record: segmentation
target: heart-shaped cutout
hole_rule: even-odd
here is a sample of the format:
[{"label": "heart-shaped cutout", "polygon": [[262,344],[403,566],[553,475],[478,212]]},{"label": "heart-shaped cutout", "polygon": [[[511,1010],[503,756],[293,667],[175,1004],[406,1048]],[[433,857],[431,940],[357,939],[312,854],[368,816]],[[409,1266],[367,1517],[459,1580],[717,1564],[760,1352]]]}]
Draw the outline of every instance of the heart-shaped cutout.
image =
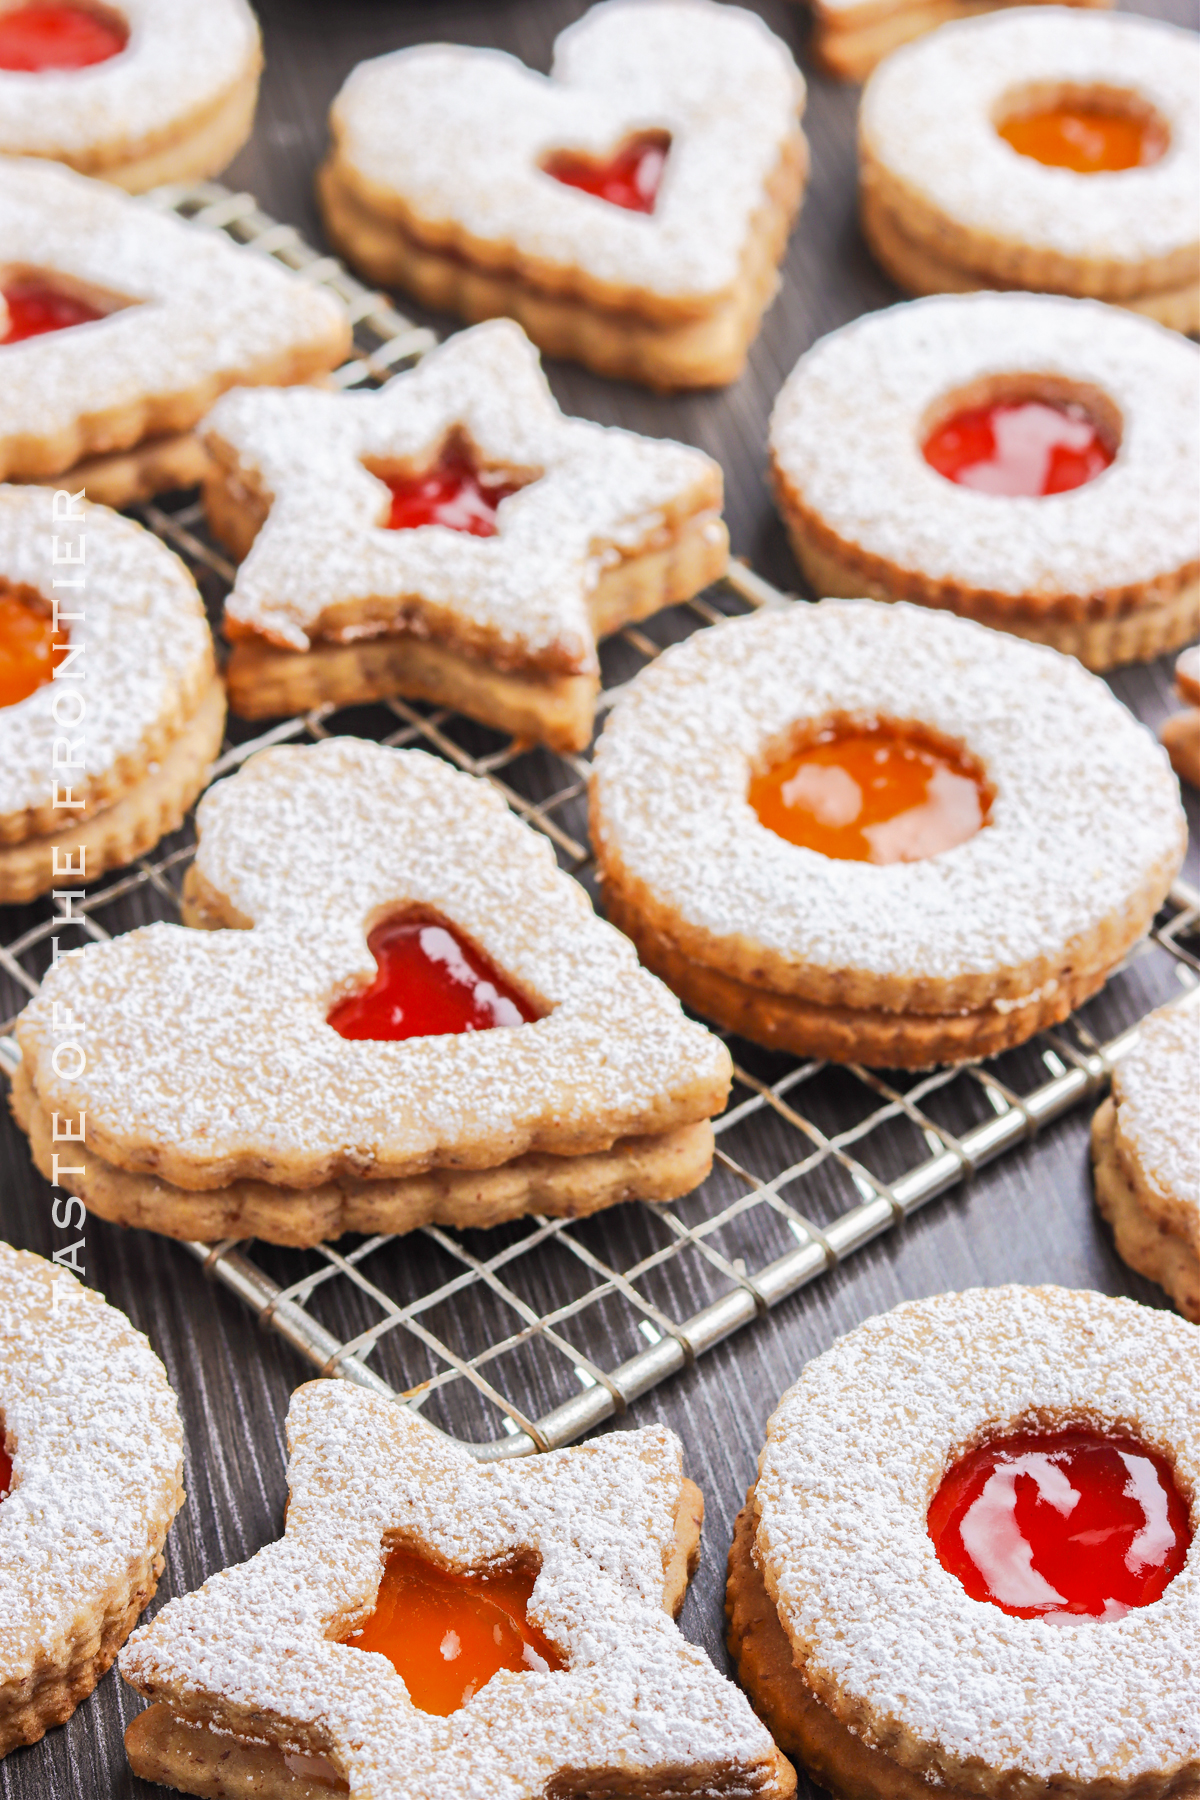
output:
[{"label": "heart-shaped cutout", "polygon": [[653,213],[670,146],[670,137],[664,132],[646,132],[626,140],[608,158],[598,158],[570,150],[553,151],[542,163],[542,169],[556,180],[625,210],[649,214]]},{"label": "heart-shaped cutout", "polygon": [[400,915],[378,924],[368,936],[368,948],[379,966],[372,985],[337,1002],[328,1014],[327,1023],[344,1038],[384,1041],[512,1027],[535,1020],[537,1012],[472,945],[443,921]]}]

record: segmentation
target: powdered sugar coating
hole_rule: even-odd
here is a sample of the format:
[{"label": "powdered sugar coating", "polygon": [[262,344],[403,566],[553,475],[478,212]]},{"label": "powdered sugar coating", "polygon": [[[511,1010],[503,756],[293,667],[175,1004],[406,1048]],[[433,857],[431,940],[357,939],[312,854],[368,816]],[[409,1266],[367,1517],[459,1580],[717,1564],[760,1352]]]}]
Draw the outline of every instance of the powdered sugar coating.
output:
[{"label": "powdered sugar coating", "polygon": [[[263,752],[200,802],[197,870],[256,930],[207,933],[160,922],[88,949],[51,971],[15,1029],[42,1105],[88,1111],[89,1144],[122,1167],[151,1167],[179,1185],[198,1188],[243,1176],[287,1182],[278,1172],[302,1156],[311,1182],[336,1174],[399,1176],[442,1164],[488,1168],[529,1150],[576,1153],[708,1115],[711,1089],[728,1081],[728,1052],[640,965],[628,940],[594,915],[584,890],[557,868],[549,843],[511,813],[491,786],[423,753],[391,750],[349,738]],[[325,1020],[333,1000],[375,978],[366,932],[380,919],[409,905],[427,907],[451,923],[547,1015],[518,1028],[388,1042],[343,1039]],[[69,1006],[88,1057],[87,1071],[68,1083],[52,1069],[54,1001]]]},{"label": "powdered sugar coating", "polygon": [[[594,758],[600,856],[717,946],[748,938],[802,969],[982,983],[974,1006],[994,996],[1019,998],[1070,960],[1104,921],[1153,889],[1159,898],[1178,869],[1187,836],[1177,785],[1161,748],[1100,681],[1067,657],[955,617],[903,604],[826,600],[729,621],[671,648],[638,676],[614,706]],[[751,771],[784,750],[795,725],[841,715],[919,723],[975,754],[995,792],[989,822],[970,839],[935,857],[883,867],[829,858],[786,841],[760,823],[746,798]]]},{"label": "powdered sugar coating", "polygon": [[180,1499],[182,1435],[176,1402],[158,1357],[125,1317],[59,1267],[0,1242],[0,1415],[13,1459],[12,1490],[0,1506],[0,1684],[19,1682],[48,1663],[67,1663],[80,1626],[126,1590],[132,1570],[158,1546]]},{"label": "powdered sugar coating", "polygon": [[[713,1765],[758,1792],[774,1748],[743,1696],[679,1632],[663,1608],[663,1577],[681,1479],[679,1440],[662,1426],[612,1434],[589,1444],[517,1462],[482,1465],[399,1407],[344,1383],[300,1387],[289,1407],[290,1496],[285,1537],[164,1608],[125,1648],[121,1673],[143,1691],[229,1725],[241,1718],[285,1745],[322,1750],[345,1773],[352,1794],[390,1800],[433,1800],[467,1792],[479,1800],[512,1800],[546,1791],[559,1770],[602,1773],[619,1768],[629,1784],[665,1765],[679,1783]],[[374,1605],[385,1539],[461,1569],[502,1563],[522,1552],[541,1561],[528,1615],[566,1655],[570,1668],[556,1673],[499,1673],[448,1718],[421,1712],[410,1703],[401,1677],[383,1656],[335,1642]]]},{"label": "powdered sugar coating", "polygon": [[1113,1076],[1113,1096],[1117,1106],[1117,1128],[1120,1146],[1134,1159],[1140,1180],[1165,1204],[1186,1207],[1194,1217],[1193,1231],[1200,1236],[1200,1004],[1195,990],[1188,998],[1157,1010],[1140,1025],[1136,1044],[1118,1064]]},{"label": "powdered sugar coating", "polygon": [[[720,496],[720,472],[709,457],[682,445],[562,416],[551,394],[535,350],[517,324],[499,319],[460,333],[376,393],[334,395],[309,389],[235,391],[218,402],[203,431],[222,467],[271,502],[270,513],[238,575],[226,609],[229,622],[291,649],[308,649],[314,636],[342,636],[322,620],[331,610],[363,600],[392,601],[405,630],[478,633],[512,659],[552,654],[570,672],[594,671],[597,661],[587,602],[606,560],[654,540],[670,516],[694,511],[696,493]],[[386,529],[391,493],[363,463],[429,465],[455,430],[464,433],[480,465],[510,470],[530,483],[500,504],[497,535],[486,539],[434,524],[397,532]],[[378,625],[347,630],[354,637],[383,629]]]},{"label": "powdered sugar coating", "polygon": [[[91,447],[118,448],[138,440],[152,418],[151,403],[176,406],[153,429],[186,430],[224,389],[236,383],[331,342],[330,364],[348,335],[344,310],[334,296],[306,284],[268,257],[246,254],[223,235],[189,226],[109,186],[35,160],[0,159],[0,238],[6,265],[56,275],[131,302],[100,320],[0,347],[0,474],[17,465],[29,440],[62,440],[75,458]],[[119,410],[122,430],[99,447],[79,441],[79,421]],[[198,391],[198,405],[184,404]]]},{"label": "powdered sugar coating", "polygon": [[260,40],[256,20],[245,0],[121,0],[119,15],[130,31],[125,50],[110,59],[81,69],[49,69],[32,73],[0,70],[0,151],[6,154],[40,156],[90,165],[102,149],[119,144],[125,161],[156,144],[192,118],[217,104],[258,61]]},{"label": "powdered sugar coating", "polygon": [[[882,1735],[897,1726],[933,1749],[937,1767],[951,1784],[961,1765],[1019,1772],[1027,1778],[1132,1781],[1140,1774],[1165,1774],[1200,1758],[1200,1677],[1194,1652],[1200,1630],[1200,1450],[1196,1328],[1171,1315],[1119,1299],[1055,1288],[1000,1287],[919,1300],[867,1321],[808,1366],[773,1414],[760,1464],[756,1557],[804,1678],[838,1706],[869,1715]],[[925,1523],[928,1506],[945,1471],[974,1443],[1030,1423],[1078,1423],[1130,1432],[1170,1457],[1196,1533],[1184,1567],[1159,1600],[1115,1620],[1052,1621],[1011,1617],[989,1602],[973,1600],[938,1560]]]},{"label": "powdered sugar coating", "polygon": [[[422,232],[449,249],[461,238],[516,254],[554,279],[573,269],[624,292],[637,291],[707,309],[734,284],[767,186],[804,105],[805,85],[788,51],[755,14],[710,0],[604,0],[558,37],[550,81],[503,53],[433,44],[396,52],[358,66],[335,101],[331,119],[340,169],[381,197],[393,200]],[[668,131],[672,143],[652,216],[635,213],[573,190],[541,171],[542,158],[559,149],[603,157],[637,131]]]},{"label": "powdered sugar coating", "polygon": [[[859,137],[866,153],[955,226],[983,230],[1004,242],[1127,266],[1185,251],[1200,240],[1200,49],[1195,34],[1155,20],[1036,5],[952,23],[892,53],[875,72],[862,93]],[[1158,162],[1117,172],[1088,174],[1042,164],[1014,150],[994,127],[1011,97],[1037,84],[1133,92],[1157,113],[1169,129],[1170,145]]]},{"label": "powdered sugar coating", "polygon": [[[61,628],[84,652],[66,665],[71,677],[45,683],[24,699],[0,708],[0,816],[50,807],[55,787],[80,795],[126,762],[139,762],[145,745],[165,724],[175,729],[186,695],[193,706],[201,680],[212,663],[211,639],[200,594],[184,565],[153,533],[105,508],[80,502],[73,519],[54,519],[54,493],[47,487],[0,486],[0,582],[34,590],[48,603],[58,597]],[[66,739],[72,767],[54,766],[55,743]],[[53,560],[56,539],[62,557],[81,555],[84,562],[67,567]],[[82,588],[53,589],[55,578],[85,578]],[[83,718],[62,698],[68,689],[77,696]],[[63,723],[54,720],[56,703]]]},{"label": "powdered sugar coating", "polygon": [[[934,296],[868,315],[823,338],[799,360],[776,400],[770,427],[771,451],[788,489],[840,539],[907,571],[1015,598],[1101,595],[1192,569],[1200,559],[1200,418],[1195,403],[1200,351],[1178,334],[1117,308],[1090,301],[1026,294]],[[948,481],[924,460],[922,443],[947,397],[981,383],[1023,375],[1058,380],[1107,397],[1121,423],[1115,462],[1094,481],[1049,498],[996,496]]]}]

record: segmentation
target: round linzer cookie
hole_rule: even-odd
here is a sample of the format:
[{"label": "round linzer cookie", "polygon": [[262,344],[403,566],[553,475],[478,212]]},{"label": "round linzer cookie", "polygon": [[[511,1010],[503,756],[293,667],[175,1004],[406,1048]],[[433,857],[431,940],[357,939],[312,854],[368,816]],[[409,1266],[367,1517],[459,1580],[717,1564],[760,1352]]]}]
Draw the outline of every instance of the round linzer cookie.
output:
[{"label": "round linzer cookie", "polygon": [[1160,729],[1160,738],[1179,777],[1194,787],[1200,788],[1200,649],[1194,646],[1180,654],[1175,666],[1175,682],[1177,691],[1184,704],[1181,710],[1169,716]]},{"label": "round linzer cookie", "polygon": [[72,891],[144,853],[181,824],[221,748],[226,708],[201,595],[182,562],[146,529],[80,497],[39,487],[0,486],[0,902],[24,902],[53,888]]},{"label": "round linzer cookie", "polygon": [[[559,870],[548,840],[516,818],[492,786],[428,755],[337,738],[313,747],[266,750],[207,793],[196,814],[200,844],[184,890],[185,927],[159,923],[82,950],[53,969],[15,1027],[22,1055],[12,1102],[40,1169],[50,1171],[52,1113],[86,1111],[88,1141],[75,1152],[77,1191],[100,1216],[190,1240],[248,1236],[306,1246],[349,1230],[401,1232],[429,1222],[482,1227],[531,1211],[575,1217],[632,1198],[663,1200],[687,1193],[709,1172],[714,1145],[710,1117],[723,1107],[732,1071],[727,1050],[639,965],[630,943],[595,915],[584,889]],[[63,1016],[73,1017],[84,1064],[61,1045]]]},{"label": "round linzer cookie", "polygon": [[863,228],[875,256],[902,288],[918,294],[1012,287],[1098,298],[1132,308],[1182,332],[1200,327],[1200,50],[1195,33],[1152,20],[1039,5],[953,23],[896,52],[877,69],[864,90],[859,121],[860,194]]},{"label": "round linzer cookie", "polygon": [[154,1592],[165,1563],[161,1552],[170,1523],[182,1502],[182,1433],[176,1402],[160,1360],[126,1318],[61,1268],[0,1242],[0,1757],[68,1719],[106,1672]]},{"label": "round linzer cookie", "polygon": [[202,480],[208,464],[192,429],[223,392],[233,386],[283,385],[314,380],[343,360],[352,345],[346,308],[329,292],[304,281],[269,257],[241,249],[221,233],[189,225],[111,187],[39,161],[0,158],[0,237],[5,260],[0,272],[0,478],[25,481],[54,481],[118,508]]},{"label": "round linzer cookie", "polygon": [[1200,375],[1200,352],[1180,336],[1114,307],[1051,296],[979,294],[932,297],[868,315],[829,335],[802,356],[778,395],[769,430],[776,497],[804,576],[819,595],[913,600],[1054,646],[1098,670],[1179,647],[1200,631],[1200,421],[1194,399]]},{"label": "round linzer cookie", "polygon": [[466,1794],[528,1800],[551,1795],[732,1795],[790,1800],[796,1777],[741,1694],[673,1624],[698,1561],[703,1496],[683,1475],[679,1440],[662,1426],[613,1433],[585,1445],[506,1462],[482,1463],[405,1408],[342,1381],[308,1383],[293,1394],[288,1412],[289,1500],[283,1537],[164,1607],[121,1656],[121,1675],[154,1703],[131,1723],[125,1741],[131,1766],[143,1778],[191,1793],[318,1797],[331,1792],[380,1800],[446,1800]]},{"label": "round linzer cookie", "polygon": [[834,600],[773,610],[713,627],[666,651],[617,700],[596,750],[590,818],[608,916],[632,937],[643,961],[699,1013],[768,1047],[876,1066],[921,1067],[995,1053],[1058,1021],[1096,990],[1148,926],[1179,868],[1187,837],[1177,784],[1161,748],[1100,681],[1070,659],[951,616],[908,606]]},{"label": "round linzer cookie", "polygon": [[[963,15],[960,0],[811,0],[812,23],[811,53],[824,70],[844,80],[864,81],[880,60],[901,45]],[[972,11],[992,11],[1006,0],[974,0]],[[1113,0],[1066,0],[1067,4],[1108,6]]]},{"label": "round linzer cookie", "polygon": [[551,394],[534,348],[514,322],[496,319],[459,333],[375,394],[335,394],[304,388],[242,390],[223,397],[200,431],[212,465],[204,497],[211,528],[243,561],[226,604],[224,626],[233,648],[225,671],[233,710],[250,718],[298,713],[330,701],[343,705],[399,694],[450,706],[498,729],[569,752],[590,743],[601,679],[595,640],[695,594],[723,573],[728,555],[720,466],[695,448],[563,416]]},{"label": "round linzer cookie", "polygon": [[1196,1332],[1171,1315],[1093,1293],[1016,1286],[936,1296],[870,1319],[809,1365],[777,1407],[729,1555],[728,1636],[741,1679],[780,1747],[841,1800],[1104,1795],[1107,1800],[1182,1800],[1200,1784],[1200,1682],[1194,1650],[1200,1631],[1200,1425],[1196,1404]]},{"label": "round linzer cookie", "polygon": [[431,43],[373,59],[353,70],[330,111],[332,150],[318,178],[318,193],[329,238],[372,281],[405,288],[427,305],[475,320],[509,313],[548,354],[576,359],[598,372],[668,389],[725,384],[736,378],[780,281],[777,272],[807,177],[808,150],[800,125],[805,85],[787,47],[748,10],[707,0],[604,0],[558,37],[549,79],[500,52]]},{"label": "round linzer cookie", "polygon": [[262,61],[258,24],[245,0],[121,0],[120,7],[74,4],[69,0],[18,0],[0,10],[0,153],[49,158],[137,193],[168,182],[199,180],[219,174],[251,135]]},{"label": "round linzer cookie", "polygon": [[1116,1064],[1111,1095],[1094,1115],[1092,1146],[1097,1206],[1112,1227],[1117,1250],[1126,1263],[1164,1288],[1185,1317],[1200,1325],[1200,1069],[1200,1007],[1194,994],[1152,1013],[1141,1025],[1135,1047]]}]

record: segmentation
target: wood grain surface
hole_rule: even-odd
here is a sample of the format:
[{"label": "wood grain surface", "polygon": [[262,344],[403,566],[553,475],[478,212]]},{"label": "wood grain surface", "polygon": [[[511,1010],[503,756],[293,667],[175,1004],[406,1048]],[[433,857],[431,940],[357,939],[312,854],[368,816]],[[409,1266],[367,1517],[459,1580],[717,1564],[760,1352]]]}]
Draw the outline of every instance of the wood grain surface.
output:
[{"label": "wood grain surface", "polygon": [[[688,1469],[707,1496],[704,1559],[682,1615],[682,1629],[723,1667],[723,1565],[735,1514],[753,1474],[768,1414],[805,1361],[863,1319],[902,1300],[976,1284],[1058,1282],[1162,1304],[1161,1293],[1123,1268],[1091,1202],[1085,1107],[941,1199],[633,1405],[616,1428],[662,1420],[680,1433]],[[160,1600],[188,1589],[279,1535],[285,1499],[283,1424],[289,1395],[307,1368],[171,1243],[88,1221],[86,1277],[149,1334],[181,1399],[187,1439],[187,1504],[171,1531]],[[766,422],[773,396],[800,353],[828,330],[898,297],[867,255],[855,221],[854,130],[857,90],[811,77],[808,115],[814,173],[777,299],[740,383],[725,391],[665,400],[562,364],[550,370],[556,395],[570,412],[696,443],[722,461],[733,547],[775,582],[795,590],[797,575],[764,483]],[[545,70],[555,34],[585,9],[581,0],[409,0],[261,0],[267,63],[255,137],[224,179],[254,192],[265,209],[322,242],[310,185],[324,147],[328,103],[355,62],[392,47],[434,39],[503,47]],[[55,1800],[162,1793],[130,1776],[123,1753],[122,1730],[140,1703],[112,1672],[66,1726],[0,1762],[0,1793],[8,1800]],[[11,1242],[47,1254],[62,1237],[51,1228],[49,1187],[32,1171],[24,1138],[4,1111],[0,1119],[0,1227]],[[1150,958],[1099,1002],[1092,1029],[1113,1032],[1179,989],[1166,958]],[[1112,689],[1153,726],[1174,704],[1166,660],[1114,675]],[[806,15],[786,0],[759,0],[757,8],[808,68]],[[746,1154],[778,1158],[770,1119],[746,1126]],[[1195,27],[1193,0],[1157,0],[1139,10]],[[18,909],[0,908],[0,942],[15,935]],[[1196,802],[1188,796],[1193,838],[1188,874],[1195,881]],[[529,1392],[526,1405],[536,1414],[558,1396]],[[133,925],[143,916],[135,899],[121,923]],[[351,1305],[339,1328],[356,1329]],[[675,1303],[687,1305],[687,1277]]]}]

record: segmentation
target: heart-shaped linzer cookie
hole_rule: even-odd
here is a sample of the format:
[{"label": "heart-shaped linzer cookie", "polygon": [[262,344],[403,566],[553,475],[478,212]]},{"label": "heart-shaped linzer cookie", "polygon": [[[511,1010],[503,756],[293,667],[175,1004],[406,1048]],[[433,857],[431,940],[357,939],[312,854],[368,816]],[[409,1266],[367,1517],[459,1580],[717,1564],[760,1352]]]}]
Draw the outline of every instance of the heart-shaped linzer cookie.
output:
[{"label": "heart-shaped linzer cookie", "polygon": [[434,44],[393,53],[358,66],[339,94],[331,114],[333,148],[318,181],[327,227],[338,246],[372,279],[405,286],[427,303],[476,318],[512,313],[544,349],[659,386],[705,385],[734,378],[777,285],[777,267],[803,189],[808,151],[799,124],[805,85],[787,49],[754,14],[707,0],[605,0],[559,37],[549,79],[498,52]]}]

